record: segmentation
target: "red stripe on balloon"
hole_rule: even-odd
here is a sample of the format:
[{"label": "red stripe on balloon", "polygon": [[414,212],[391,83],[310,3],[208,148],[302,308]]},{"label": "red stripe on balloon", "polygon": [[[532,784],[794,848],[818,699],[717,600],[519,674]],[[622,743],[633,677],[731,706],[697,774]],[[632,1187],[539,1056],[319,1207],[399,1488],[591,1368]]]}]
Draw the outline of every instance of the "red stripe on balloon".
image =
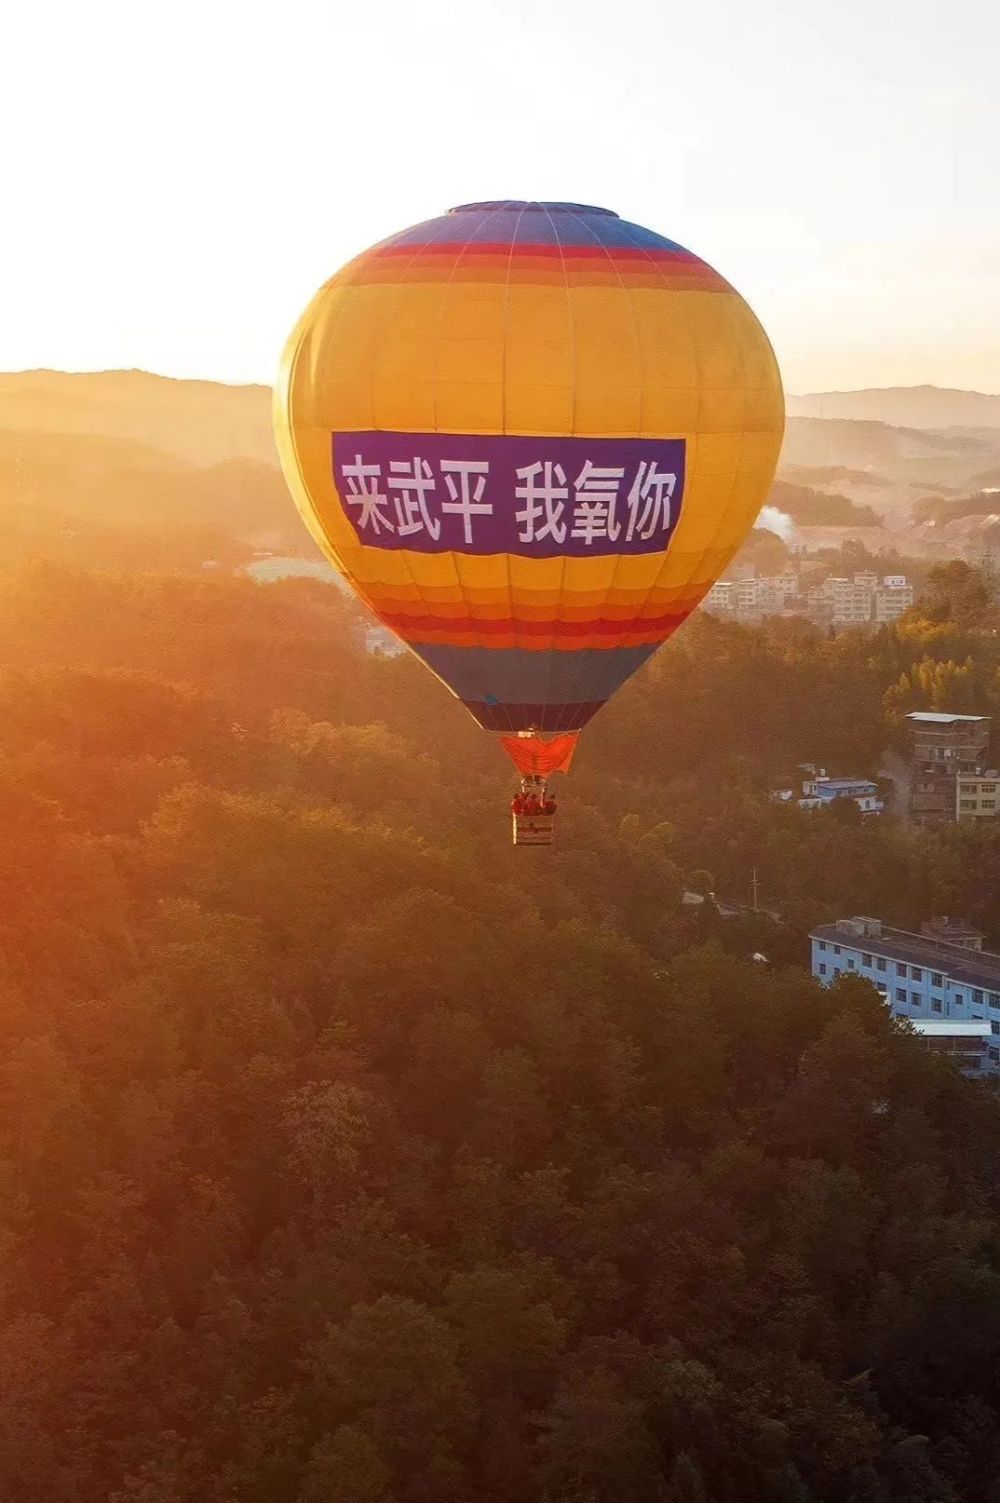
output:
[{"label": "red stripe on balloon", "polygon": [[710,268],[690,251],[653,248],[580,244],[555,245],[520,242],[513,244],[501,242],[435,242],[416,247],[412,245],[391,245],[375,251],[363,259],[401,259],[410,261],[427,256],[461,256],[465,258],[480,256],[500,256],[505,258],[525,256],[550,258],[554,260],[587,258],[601,260],[687,264]]},{"label": "red stripe on balloon", "polygon": [[626,636],[636,632],[669,634],[688,617],[692,607],[681,611],[647,617],[637,616],[627,619],[594,618],[588,621],[553,620],[548,622],[510,618],[499,620],[464,617],[409,616],[379,611],[379,617],[385,624],[405,638],[420,642],[423,633],[430,632],[459,635],[472,633],[484,637],[516,634],[521,636],[568,640],[590,637],[596,635]]}]

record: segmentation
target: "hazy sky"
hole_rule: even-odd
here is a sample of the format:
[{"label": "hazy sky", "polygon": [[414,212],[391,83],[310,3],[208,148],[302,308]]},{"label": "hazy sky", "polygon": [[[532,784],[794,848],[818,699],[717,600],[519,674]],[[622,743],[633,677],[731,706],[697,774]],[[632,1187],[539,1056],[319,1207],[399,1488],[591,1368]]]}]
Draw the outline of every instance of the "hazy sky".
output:
[{"label": "hazy sky", "polygon": [[606,206],[691,246],[745,293],[770,331],[790,391],[925,382],[1000,391],[1000,9],[995,0],[364,0],[278,0],[86,0],[28,0],[5,7],[0,85],[3,203],[0,261],[0,369],[130,367],[238,381],[271,380],[286,332],[316,287],[350,256],[382,236],[464,200],[499,197],[572,199]]}]

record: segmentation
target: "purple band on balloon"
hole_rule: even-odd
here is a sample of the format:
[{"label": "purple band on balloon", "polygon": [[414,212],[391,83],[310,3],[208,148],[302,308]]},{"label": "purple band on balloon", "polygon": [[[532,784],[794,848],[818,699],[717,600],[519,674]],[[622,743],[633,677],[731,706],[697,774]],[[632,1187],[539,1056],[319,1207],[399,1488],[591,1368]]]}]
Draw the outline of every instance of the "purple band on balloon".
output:
[{"label": "purple band on balloon", "polygon": [[359,541],[367,546],[435,553],[449,551],[473,555],[510,554],[538,558],[652,554],[665,551],[680,517],[685,479],[685,440],[670,439],[489,436],[366,431],[332,435],[333,474],[341,503]]}]

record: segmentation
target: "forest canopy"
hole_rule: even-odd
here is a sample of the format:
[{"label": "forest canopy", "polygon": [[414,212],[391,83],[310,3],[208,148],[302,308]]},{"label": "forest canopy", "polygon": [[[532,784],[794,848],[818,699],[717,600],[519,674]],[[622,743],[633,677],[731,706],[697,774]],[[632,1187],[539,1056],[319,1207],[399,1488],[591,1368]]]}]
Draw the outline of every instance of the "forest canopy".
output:
[{"label": "forest canopy", "polygon": [[[261,585],[240,577],[92,572],[49,561],[0,575],[0,805],[3,811],[0,1123],[4,1273],[0,1334],[0,1497],[31,1503],[789,1503],[995,1503],[1000,1436],[1000,1269],[997,1098],[930,1055],[861,980],[824,990],[805,973],[807,925],[858,910],[911,924],[934,912],[963,913],[1000,938],[1000,841],[992,828],[921,833],[775,805],[769,789],[808,759],[851,774],[876,773],[913,707],[1000,709],[1000,658],[991,593],[965,565],[935,575],[925,605],[879,633],[829,636],[797,622],[746,628],[696,617],[595,722],[559,795],[559,844],[549,852],[512,850],[504,812],[512,784],[494,745],[413,659],[366,653],[361,622],[337,589],[307,580]],[[753,866],[774,913],[725,922],[683,890],[744,894]]]}]

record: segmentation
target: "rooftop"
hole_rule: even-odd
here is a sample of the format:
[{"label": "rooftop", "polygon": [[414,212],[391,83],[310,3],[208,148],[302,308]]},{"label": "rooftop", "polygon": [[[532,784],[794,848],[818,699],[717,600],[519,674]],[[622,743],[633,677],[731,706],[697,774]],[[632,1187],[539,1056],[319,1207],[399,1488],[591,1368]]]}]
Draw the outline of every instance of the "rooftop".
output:
[{"label": "rooftop", "polygon": [[881,956],[888,959],[924,968],[945,971],[954,982],[976,988],[1000,991],[1000,955],[993,952],[973,950],[964,946],[933,940],[883,925],[881,934],[852,934],[834,924],[818,925],[810,931],[810,938]]},{"label": "rooftop", "polygon": [[944,712],[909,712],[906,718],[913,721],[922,723],[944,725],[963,722],[976,723],[981,723],[990,719],[990,717],[973,715],[956,714]]},{"label": "rooftop", "polygon": [[982,1038],[992,1037],[992,1028],[989,1021],[931,1020],[909,1019],[910,1024],[918,1033],[932,1036]]}]

